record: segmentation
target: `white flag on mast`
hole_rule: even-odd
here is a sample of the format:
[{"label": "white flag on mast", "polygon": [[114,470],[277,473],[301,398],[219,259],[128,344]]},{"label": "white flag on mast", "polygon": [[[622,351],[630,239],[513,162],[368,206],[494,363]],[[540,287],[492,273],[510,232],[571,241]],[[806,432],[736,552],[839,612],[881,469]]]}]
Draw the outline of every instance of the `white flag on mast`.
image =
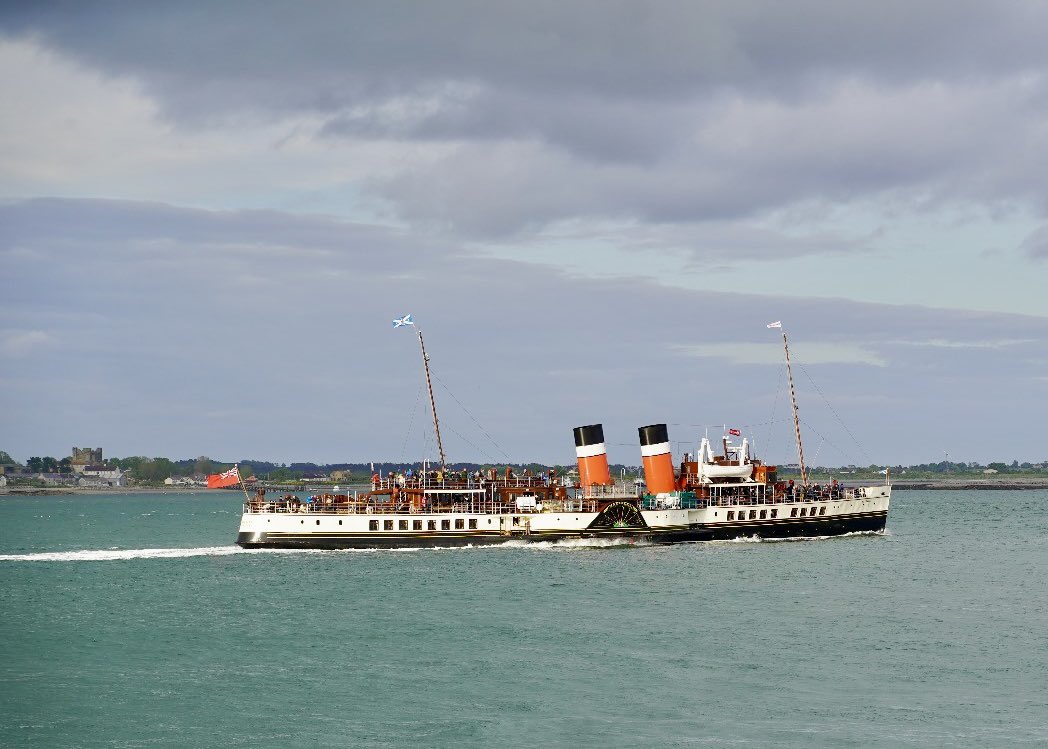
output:
[{"label": "white flag on mast", "polygon": [[781,321],[777,321],[772,323],[767,324],[767,328],[771,329],[772,328],[779,328],[783,327]]}]

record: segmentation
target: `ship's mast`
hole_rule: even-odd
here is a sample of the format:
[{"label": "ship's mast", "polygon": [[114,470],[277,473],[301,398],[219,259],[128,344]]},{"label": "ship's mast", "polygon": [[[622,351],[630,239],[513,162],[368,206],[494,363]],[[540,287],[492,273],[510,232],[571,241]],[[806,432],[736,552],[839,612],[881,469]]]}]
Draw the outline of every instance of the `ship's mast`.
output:
[{"label": "ship's mast", "polygon": [[429,396],[437,443],[442,469],[445,467],[446,460],[439,428],[439,422],[437,414],[429,366],[429,358],[426,353],[421,329],[416,325],[416,330],[420,344]]},{"label": "ship's mast", "polygon": [[783,340],[788,378],[791,398],[792,410],[795,429],[795,434],[798,452],[802,486],[807,488],[808,484],[799,420],[798,410],[791,364],[786,333],[780,322],[776,327],[780,328]]}]

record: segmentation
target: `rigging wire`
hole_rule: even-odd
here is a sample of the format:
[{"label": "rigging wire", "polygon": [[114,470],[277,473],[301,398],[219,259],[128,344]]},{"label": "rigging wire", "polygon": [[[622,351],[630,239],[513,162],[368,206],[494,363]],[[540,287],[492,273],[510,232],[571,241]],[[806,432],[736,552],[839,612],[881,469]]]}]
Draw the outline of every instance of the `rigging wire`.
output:
[{"label": "rigging wire", "polygon": [[[802,364],[797,364],[800,368],[821,398],[856,446],[869,463],[874,464],[873,460],[848,427],[838,413],[828,401],[813,379]],[[842,451],[842,455],[846,454]]]},{"label": "rigging wire", "polygon": [[[434,375],[434,379],[439,383],[448,394],[470,419],[480,431],[508,461],[512,461],[509,455],[483,427],[448,387],[438,376]],[[480,449],[470,443],[474,448],[479,450]]]},{"label": "rigging wire", "polygon": [[822,449],[823,444],[827,444],[841,455],[846,455],[845,451],[843,450],[836,444],[816,429],[809,423],[802,418],[800,422],[804,425],[805,429],[820,437],[822,441],[819,446],[817,453]]},{"label": "rigging wire", "polygon": [[480,447],[475,444],[449,425],[445,424],[445,427],[454,434],[461,440],[478,452],[480,454],[487,458],[489,463],[494,463],[498,462],[489,452]]},{"label": "rigging wire", "polygon": [[407,451],[407,443],[413,431],[414,422],[422,392],[421,384],[417,390],[415,402],[410,415],[407,431],[405,433],[400,453],[401,457],[401,462],[406,462],[407,458],[406,449]]}]

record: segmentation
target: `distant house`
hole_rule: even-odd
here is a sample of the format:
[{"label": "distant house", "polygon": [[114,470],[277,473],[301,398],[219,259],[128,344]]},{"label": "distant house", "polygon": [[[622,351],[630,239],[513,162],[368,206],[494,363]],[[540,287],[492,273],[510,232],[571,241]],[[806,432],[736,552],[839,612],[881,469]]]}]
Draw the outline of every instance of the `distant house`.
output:
[{"label": "distant house", "polygon": [[175,486],[192,487],[202,485],[206,485],[206,482],[197,481],[190,477],[169,477],[164,480],[164,484],[168,486]]},{"label": "distant house", "polygon": [[106,483],[111,486],[124,486],[124,475],[119,467],[102,464],[103,465],[91,465],[83,467],[79,473],[85,478],[93,478]]},{"label": "distant house", "polygon": [[0,488],[8,486],[7,485],[7,478],[5,474],[0,473]]},{"label": "distant house", "polygon": [[983,474],[988,475],[999,474],[998,470],[994,469],[990,468],[992,469],[984,469],[982,472]]}]

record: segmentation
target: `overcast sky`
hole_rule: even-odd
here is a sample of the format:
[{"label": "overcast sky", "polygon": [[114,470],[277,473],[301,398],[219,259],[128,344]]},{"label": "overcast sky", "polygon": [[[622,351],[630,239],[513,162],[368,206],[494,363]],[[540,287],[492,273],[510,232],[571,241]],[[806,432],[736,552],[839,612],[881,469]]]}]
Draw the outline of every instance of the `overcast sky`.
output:
[{"label": "overcast sky", "polygon": [[612,461],[638,464],[637,426],[666,421],[677,456],[703,434],[741,427],[770,462],[795,461],[780,337],[765,324],[782,319],[790,338],[809,462],[828,465],[1048,459],[1048,43],[1048,4],[1036,2],[609,2],[246,3],[6,2],[0,9],[0,446],[17,458],[69,455],[71,446],[102,446],[106,454],[330,462],[434,458],[417,338],[390,321],[410,311],[425,332],[449,461],[574,462],[572,427],[602,421]]}]

